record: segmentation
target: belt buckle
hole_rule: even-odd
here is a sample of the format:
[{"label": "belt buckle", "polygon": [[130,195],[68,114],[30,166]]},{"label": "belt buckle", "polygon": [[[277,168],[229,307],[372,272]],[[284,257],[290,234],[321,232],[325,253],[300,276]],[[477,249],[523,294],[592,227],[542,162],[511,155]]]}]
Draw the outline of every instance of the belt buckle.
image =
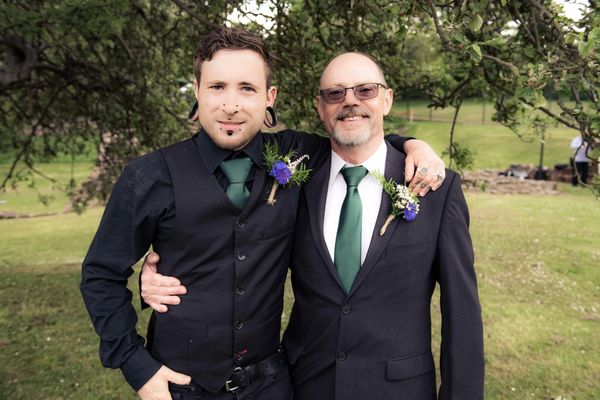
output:
[{"label": "belt buckle", "polygon": [[[231,386],[232,380],[230,379],[225,382],[225,390],[228,392],[233,392],[239,389],[239,386],[235,386],[233,387]],[[238,366],[234,369],[233,373],[237,372],[242,371],[242,368]]]}]

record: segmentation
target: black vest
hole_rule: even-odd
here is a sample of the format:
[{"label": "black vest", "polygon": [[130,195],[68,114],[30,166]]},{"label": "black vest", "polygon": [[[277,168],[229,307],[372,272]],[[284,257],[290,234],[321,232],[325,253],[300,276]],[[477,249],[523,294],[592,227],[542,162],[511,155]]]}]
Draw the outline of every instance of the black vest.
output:
[{"label": "black vest", "polygon": [[[161,255],[159,273],[178,277],[187,288],[187,294],[182,296],[180,305],[170,307],[167,313],[153,315],[149,329],[149,347],[153,356],[171,369],[191,376],[194,382],[213,392],[220,389],[236,367],[257,362],[274,354],[280,347],[280,318],[283,305],[283,290],[289,261],[300,188],[296,187],[278,189],[276,205],[272,206],[265,204],[273,182],[266,169],[256,167],[250,200],[241,212],[232,205],[223,189],[202,160],[202,155],[193,140],[187,140],[161,150],[170,171],[174,189],[176,216],[175,232],[168,240],[153,242],[153,249]],[[261,134],[261,141],[273,140]]]}]

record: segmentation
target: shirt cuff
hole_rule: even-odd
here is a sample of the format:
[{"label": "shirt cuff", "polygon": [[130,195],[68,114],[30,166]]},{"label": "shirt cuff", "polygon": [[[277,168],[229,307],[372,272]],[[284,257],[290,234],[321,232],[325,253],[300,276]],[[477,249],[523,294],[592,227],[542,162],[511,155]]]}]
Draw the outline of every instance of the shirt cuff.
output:
[{"label": "shirt cuff", "polygon": [[121,367],[121,370],[126,380],[136,392],[139,391],[144,384],[151,379],[154,374],[159,370],[162,365],[152,357],[145,347],[140,345],[136,349],[132,355],[125,361]]}]

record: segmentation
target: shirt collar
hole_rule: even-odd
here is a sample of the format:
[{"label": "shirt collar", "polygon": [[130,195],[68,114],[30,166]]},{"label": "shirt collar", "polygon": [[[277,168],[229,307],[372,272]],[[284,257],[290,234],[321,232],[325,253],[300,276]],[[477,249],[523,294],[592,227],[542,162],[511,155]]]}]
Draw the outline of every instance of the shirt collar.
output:
[{"label": "shirt collar", "polygon": [[214,173],[221,163],[227,159],[235,158],[236,155],[240,153],[251,158],[255,165],[260,168],[264,169],[262,156],[263,148],[263,142],[262,133],[258,132],[256,136],[242,149],[238,151],[224,149],[217,146],[202,128],[194,137],[194,142],[199,149],[208,170],[212,173]]},{"label": "shirt collar", "polygon": [[[384,140],[382,140],[376,151],[366,160],[360,165],[364,166],[369,172],[378,171],[384,175],[387,152],[387,148]],[[329,183],[331,185],[336,177],[344,166],[356,166],[346,162],[333,150],[331,152],[331,166]]]}]

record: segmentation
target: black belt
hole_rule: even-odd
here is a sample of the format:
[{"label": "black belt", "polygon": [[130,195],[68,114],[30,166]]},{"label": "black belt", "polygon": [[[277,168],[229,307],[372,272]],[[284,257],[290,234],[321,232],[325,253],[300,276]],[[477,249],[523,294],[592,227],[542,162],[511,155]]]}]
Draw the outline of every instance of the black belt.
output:
[{"label": "black belt", "polygon": [[228,392],[232,392],[249,385],[258,379],[274,375],[281,371],[286,364],[286,359],[283,351],[279,351],[278,353],[257,363],[241,367],[236,368],[229,379],[225,383],[224,390]]}]

